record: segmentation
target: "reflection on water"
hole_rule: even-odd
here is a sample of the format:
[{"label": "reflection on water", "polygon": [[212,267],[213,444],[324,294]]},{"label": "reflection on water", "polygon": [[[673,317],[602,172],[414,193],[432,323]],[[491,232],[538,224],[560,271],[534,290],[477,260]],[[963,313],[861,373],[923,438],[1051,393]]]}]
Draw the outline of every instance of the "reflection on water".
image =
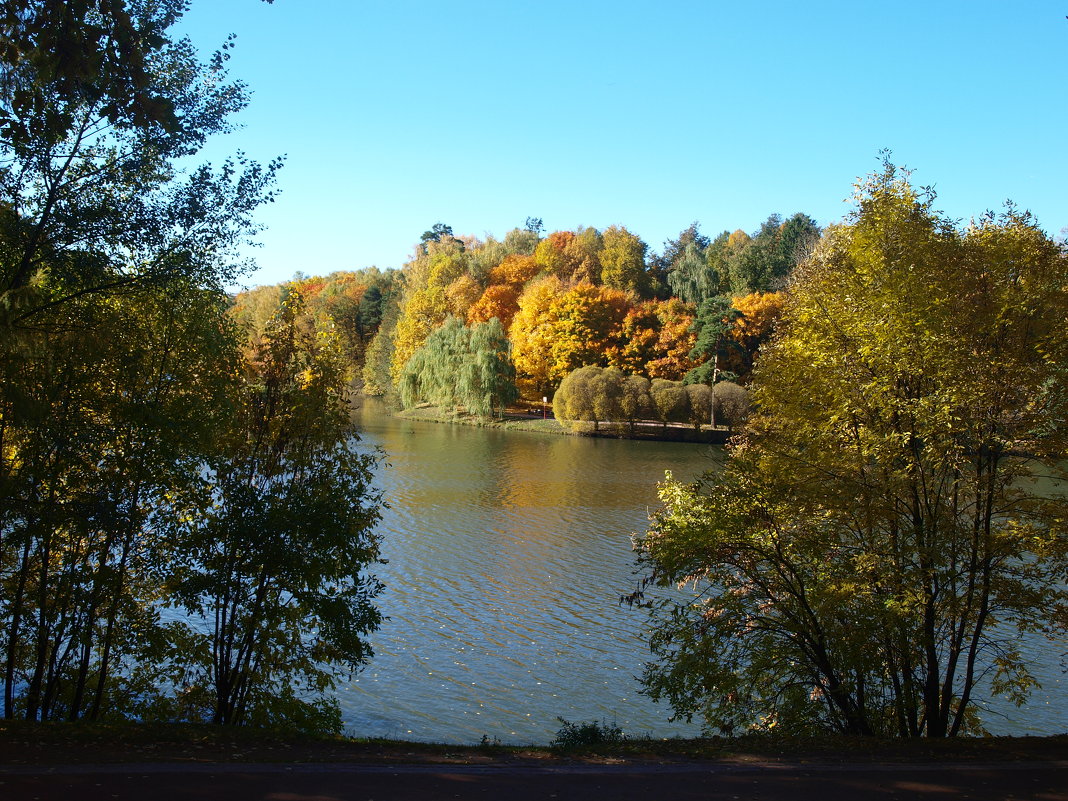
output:
[{"label": "reflection on water", "polygon": [[[383,447],[389,465],[378,476],[390,506],[382,520],[383,554],[390,562],[376,571],[388,586],[378,602],[388,619],[373,639],[376,655],[368,667],[339,692],[347,729],[358,735],[466,743],[478,742],[483,735],[508,743],[546,743],[560,726],[557,718],[616,721],[628,734],[693,735],[697,728],[668,721],[670,710],[639,695],[636,678],[648,656],[644,612],[619,605],[618,597],[634,588],[631,535],[645,530],[649,511],[657,505],[655,484],[668,469],[685,480],[715,466],[707,446],[550,436],[408,421],[388,417],[369,403],[359,421],[365,442]],[[1053,701],[1060,696],[1060,670],[1050,663],[1045,687],[1025,712],[1007,708],[1010,722],[988,721],[995,732],[1046,733],[1064,730],[1065,714]]]}]

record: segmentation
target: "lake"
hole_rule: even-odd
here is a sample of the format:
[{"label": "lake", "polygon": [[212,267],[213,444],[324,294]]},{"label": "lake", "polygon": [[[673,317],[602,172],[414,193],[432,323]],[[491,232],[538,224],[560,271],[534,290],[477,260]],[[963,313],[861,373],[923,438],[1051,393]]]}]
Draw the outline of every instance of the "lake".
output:
[{"label": "lake", "polygon": [[[560,727],[559,718],[615,722],[629,735],[694,736],[698,727],[669,722],[670,709],[638,694],[637,678],[648,656],[645,612],[618,603],[636,584],[630,538],[646,529],[649,513],[657,507],[656,484],[668,469],[685,481],[713,467],[720,450],[703,445],[557,436],[404,420],[389,416],[372,400],[358,414],[363,441],[383,448],[388,460],[377,472],[389,504],[379,528],[388,563],[375,571],[387,586],[377,602],[388,619],[371,639],[377,654],[365,670],[337,689],[347,731],[353,735],[471,744],[486,738],[508,744],[548,743]],[[1064,681],[1058,660],[1049,643],[1033,642],[1037,676],[1043,684],[1023,710],[1002,704],[984,718],[993,733],[1050,734],[1068,730],[1068,716],[1062,706]]]}]

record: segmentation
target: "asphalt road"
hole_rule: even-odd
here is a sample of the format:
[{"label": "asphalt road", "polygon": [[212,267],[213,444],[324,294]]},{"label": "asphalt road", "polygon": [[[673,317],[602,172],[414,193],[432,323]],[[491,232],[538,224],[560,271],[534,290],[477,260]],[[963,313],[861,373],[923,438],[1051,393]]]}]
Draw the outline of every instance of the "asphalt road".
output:
[{"label": "asphalt road", "polygon": [[697,764],[533,767],[528,766],[289,764],[174,765],[167,764],[0,767],[0,800],[5,801],[186,801],[392,801],[398,799],[491,799],[503,801],[602,801],[692,801],[888,801],[892,799],[1034,799],[1038,801],[1068,801],[1068,761],[988,764],[865,764],[843,765],[793,764]]}]

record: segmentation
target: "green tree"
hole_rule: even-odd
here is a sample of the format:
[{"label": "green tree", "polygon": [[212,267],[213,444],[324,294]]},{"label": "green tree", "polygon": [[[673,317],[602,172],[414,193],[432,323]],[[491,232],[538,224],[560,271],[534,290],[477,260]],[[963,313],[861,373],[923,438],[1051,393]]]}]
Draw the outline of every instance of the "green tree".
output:
[{"label": "green tree", "polygon": [[[741,315],[729,298],[718,296],[707,299],[699,308],[691,329],[698,335],[689,356],[694,360],[705,359],[705,361],[687,372],[684,378],[686,384],[705,384],[713,388],[719,381],[735,379],[737,375],[720,368],[732,350],[741,350],[737,341],[731,336]],[[709,403],[710,426],[716,427],[715,404]]]},{"label": "green tree", "polygon": [[0,620],[4,620],[4,715],[43,719],[129,713],[131,663],[159,661],[159,568],[169,560],[156,517],[168,496],[199,480],[204,454],[228,408],[236,348],[223,313],[223,287],[235,276],[235,247],[256,230],[251,213],[271,196],[277,162],[264,167],[238,159],[178,172],[179,161],[194,157],[208,135],[229,129],[229,117],[246,103],[247,90],[226,76],[227,46],[202,64],[191,44],[169,33],[186,6],[181,1],[96,3],[29,0],[0,4],[4,34],[0,57],[0,454]]},{"label": "green tree", "polygon": [[980,678],[986,677],[990,691],[1021,703],[1035,682],[1019,646],[1021,630],[1062,635],[1068,620],[1068,592],[1062,582],[1068,562],[1063,485],[1051,492],[1035,479],[1063,482],[1068,392],[1068,262],[1032,219],[1010,207],[1001,217],[986,215],[962,231],[932,209],[933,193],[917,190],[890,164],[859,187],[856,210],[844,224],[830,227],[792,285],[782,328],[756,369],[756,413],[723,471],[689,486],[668,479],[661,489],[664,506],[640,546],[645,563],[662,584],[697,581],[701,595],[694,603],[661,605],[651,646],[658,658],[643,677],[649,693],[670,701],[678,714],[702,716],[708,728],[732,731],[751,728],[940,737],[981,730]]},{"label": "green tree", "polygon": [[5,388],[0,399],[0,544],[0,591],[6,602],[0,609],[5,625],[3,648],[4,716],[44,720],[129,712],[130,662],[153,663],[164,640],[154,601],[161,593],[156,579],[173,555],[159,532],[157,511],[166,506],[166,496],[199,482],[200,455],[207,452],[222,429],[228,408],[234,367],[233,343],[224,315],[224,300],[215,293],[171,286],[167,291],[132,290],[106,303],[81,299],[68,304],[93,319],[93,327],[37,334],[30,348],[12,351],[3,362]]},{"label": "green tree", "polygon": [[458,318],[450,316],[442,326],[434,331],[406,363],[399,386],[400,400],[405,407],[411,407],[424,400],[441,407],[464,407],[468,413],[489,418],[495,411],[503,417],[504,406],[516,399],[515,372],[509,354],[509,344],[503,328],[496,318],[469,328]]},{"label": "green tree", "polygon": [[666,281],[674,296],[688,303],[699,305],[708,298],[720,293],[720,275],[709,260],[710,240],[699,232],[698,224],[694,222],[680,234],[676,240],[667,240],[664,253],[657,261],[659,269],[666,275]]},{"label": "green tree", "polygon": [[372,654],[365,636],[377,628],[382,618],[372,602],[381,585],[366,571],[379,557],[379,539],[373,530],[380,514],[381,496],[371,485],[376,454],[360,450],[354,441],[345,398],[344,370],[338,342],[298,327],[303,299],[297,290],[289,292],[265,337],[263,353],[250,368],[228,436],[208,459],[202,488],[173,509],[174,561],[171,566],[172,603],[206,624],[204,633],[191,621],[189,634],[206,658],[188,667],[183,682],[207,692],[212,723],[299,724],[301,720],[326,720],[331,728],[339,728],[340,716],[322,696],[339,676],[356,671]]},{"label": "green tree", "polygon": [[[185,4],[175,0],[156,3],[108,3],[101,9],[52,2],[6,3],[2,12],[12,25],[0,98],[7,91],[7,106],[0,100],[0,223],[0,323],[9,329],[41,328],[41,317],[78,296],[114,294],[139,283],[158,283],[175,278],[220,286],[232,280],[235,249],[253,225],[250,213],[268,198],[280,161],[264,167],[238,158],[216,169],[204,165],[179,178],[174,161],[195,155],[209,135],[229,129],[229,117],[245,105],[248,94],[244,86],[226,79],[226,48],[201,65],[189,41],[169,39],[167,30],[180,16]],[[46,49],[62,43],[74,48],[60,64]],[[72,15],[79,6],[84,16]]]},{"label": "green tree", "polygon": [[779,214],[770,215],[753,236],[736,242],[728,251],[725,258],[726,273],[729,277],[732,294],[737,295],[781,290],[791,272],[808,254],[819,237],[819,228],[811,218],[801,212],[784,222]]}]

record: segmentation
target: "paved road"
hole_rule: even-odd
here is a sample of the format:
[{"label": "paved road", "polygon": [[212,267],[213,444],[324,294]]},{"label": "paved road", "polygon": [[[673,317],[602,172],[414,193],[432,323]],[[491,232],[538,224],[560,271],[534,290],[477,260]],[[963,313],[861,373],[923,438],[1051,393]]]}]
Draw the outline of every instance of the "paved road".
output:
[{"label": "paved road", "polygon": [[889,801],[893,799],[1033,799],[1037,801],[1068,801],[1068,765],[1067,761],[987,765],[756,765],[696,764],[556,767],[435,765],[381,766],[335,764],[257,765],[182,765],[168,764],[50,767],[0,767],[0,798],[4,801],[186,801],[364,801],[486,799],[505,801],[692,801]]}]

